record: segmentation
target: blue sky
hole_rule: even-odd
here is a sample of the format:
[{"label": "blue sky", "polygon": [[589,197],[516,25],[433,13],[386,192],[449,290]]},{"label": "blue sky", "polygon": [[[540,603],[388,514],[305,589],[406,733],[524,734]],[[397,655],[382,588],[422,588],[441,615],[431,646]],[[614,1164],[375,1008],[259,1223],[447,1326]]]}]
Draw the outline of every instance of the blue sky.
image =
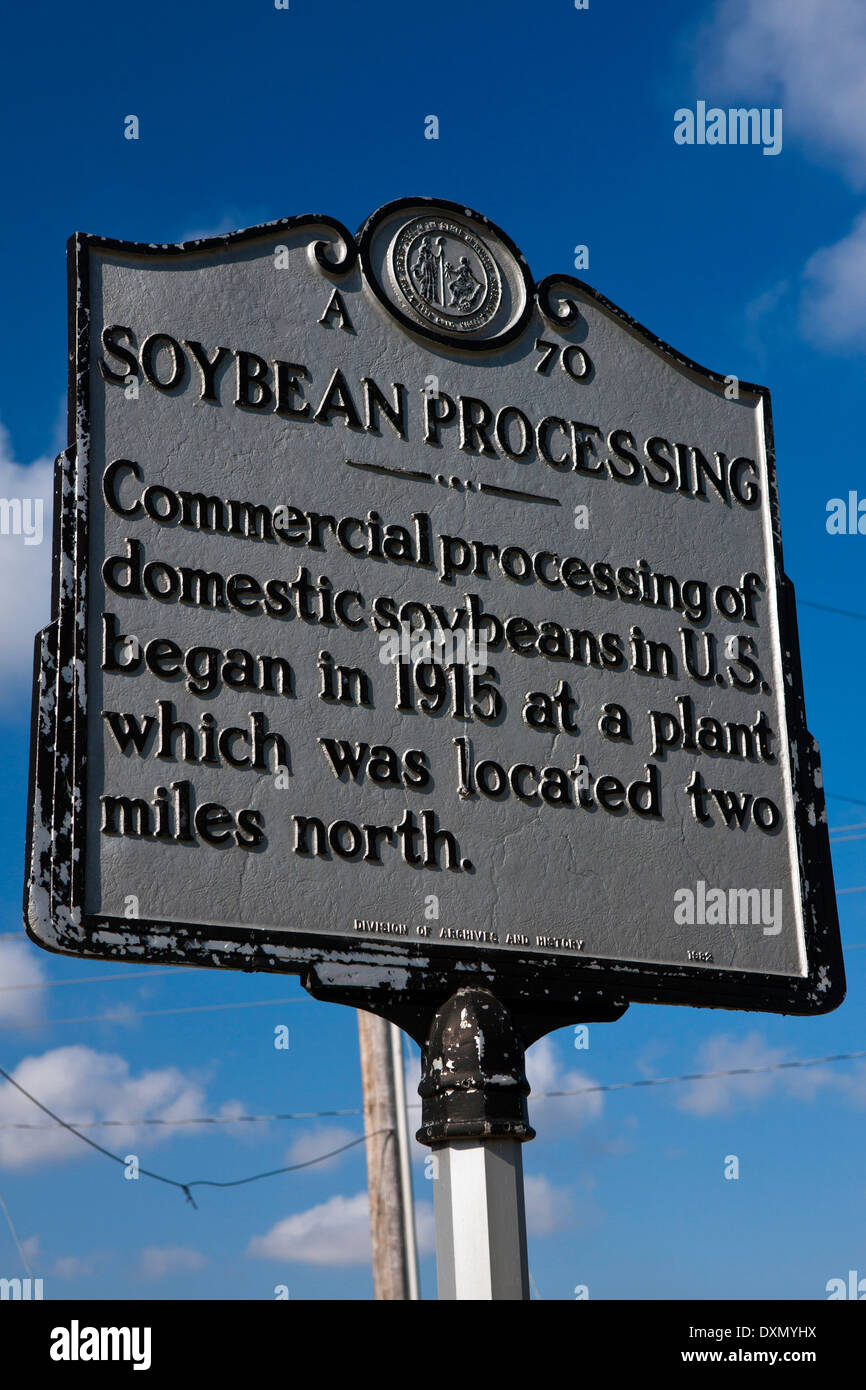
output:
[{"label": "blue sky", "polygon": [[[411,194],[439,195],[485,212],[517,242],[537,277],[571,269],[576,244],[589,246],[586,280],[664,339],[707,366],[772,389],[786,568],[797,589],[809,726],[821,744],[838,890],[866,886],[860,825],[866,818],[866,758],[859,729],[866,621],[824,609],[866,614],[866,537],[827,534],[827,502],[865,488],[859,421],[866,343],[866,16],[859,0],[746,0],[700,5],[594,0],[581,12],[569,1],[420,5],[289,2],[153,4],[128,12],[100,2],[78,11],[52,1],[7,15],[0,99],[4,132],[3,302],[0,341],[0,494],[50,498],[50,460],[65,438],[66,238],[76,230],[141,241],[173,241],[303,212],[325,212],[353,228],[384,201]],[[530,1102],[539,1138],[526,1148],[531,1274],[542,1299],[568,1299],[580,1283],[596,1298],[824,1298],[827,1280],[866,1269],[866,1186],[860,1161],[866,1129],[866,1063],[842,1062],[808,1069]],[[359,1109],[361,1099],[355,1014],[308,1000],[295,979],[142,969],[52,958],[24,940],[21,923],[31,636],[48,618],[50,544],[0,536],[0,1065],[69,1119],[167,1118]],[[202,1189],[197,1212],[174,1190],[146,1179],[126,1181],[119,1167],[52,1130],[7,1127],[45,1119],[0,1086],[0,1191],[47,1297],[271,1298],[280,1283],[297,1299],[370,1297],[363,1146],[326,1165],[228,1190]],[[586,1051],[563,1029],[528,1054],[537,1092],[865,1050],[866,894],[846,891],[838,898],[850,993],[837,1013],[811,1020],[634,1005],[619,1024],[592,1026]],[[362,1134],[357,1113],[342,1118],[87,1131],[110,1148],[178,1180],[238,1178],[317,1155]],[[701,101],[783,109],[783,150],[675,144],[673,112]],[[419,1147],[416,1168],[425,1296],[435,1289],[429,1239],[431,1195]],[[0,1223],[0,1275],[23,1273],[9,1229]],[[140,117],[140,140],[122,138],[126,115]],[[276,1025],[290,1027],[289,1051],[273,1049]],[[439,140],[423,138],[427,115],[439,116]],[[726,1156],[739,1157],[740,1178],[725,1180]],[[178,1013],[216,1004],[254,1007]]]}]

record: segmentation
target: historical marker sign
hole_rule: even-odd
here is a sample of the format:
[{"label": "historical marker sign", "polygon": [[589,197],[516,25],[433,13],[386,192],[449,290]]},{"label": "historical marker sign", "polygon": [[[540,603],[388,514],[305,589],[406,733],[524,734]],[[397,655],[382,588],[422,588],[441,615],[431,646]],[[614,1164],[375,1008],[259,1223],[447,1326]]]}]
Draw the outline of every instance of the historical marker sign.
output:
[{"label": "historical marker sign", "polygon": [[768,392],[697,367],[569,275],[535,283],[518,248],[488,220],[456,204],[408,198],[377,211],[356,239],[329,217],[299,217],[200,243],[148,247],[81,235],[71,243],[71,437],[58,466],[54,620],[39,639],[28,916],[32,938],[52,949],[86,955],[305,972],[322,987],[348,985],[414,1000],[478,979],[508,1002],[562,1014],[578,999],[663,1001],[799,1012],[821,1012],[841,1002],[844,987],[817,748],[806,730],[792,588],[783,574]]}]

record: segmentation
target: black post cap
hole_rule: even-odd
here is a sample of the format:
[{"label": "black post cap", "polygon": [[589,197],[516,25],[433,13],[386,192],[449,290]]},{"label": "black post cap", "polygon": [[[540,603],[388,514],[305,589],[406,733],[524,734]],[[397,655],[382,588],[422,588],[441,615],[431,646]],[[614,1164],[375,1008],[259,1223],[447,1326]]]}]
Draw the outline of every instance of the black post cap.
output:
[{"label": "black post cap", "polygon": [[531,1140],[536,1134],[529,1124],[526,1098],[530,1089],[524,1070],[524,1044],[510,1013],[494,995],[484,988],[463,987],[450,997],[435,1014],[422,1055],[422,1079],[418,1090],[422,1100],[422,1124],[416,1136],[419,1142],[432,1146],[458,1138]]}]

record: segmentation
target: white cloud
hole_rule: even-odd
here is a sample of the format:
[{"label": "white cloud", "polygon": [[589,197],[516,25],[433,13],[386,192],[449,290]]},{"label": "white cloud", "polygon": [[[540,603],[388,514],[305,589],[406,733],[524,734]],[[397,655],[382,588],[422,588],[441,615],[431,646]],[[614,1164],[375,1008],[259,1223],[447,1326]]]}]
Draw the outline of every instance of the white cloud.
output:
[{"label": "white cloud", "polygon": [[[341,1267],[370,1264],[371,1258],[371,1243],[368,1195],[365,1190],[350,1197],[336,1195],[325,1202],[284,1218],[263,1235],[251,1238],[247,1250],[248,1256],[326,1267]],[[435,1248],[433,1203],[425,1200],[415,1202],[416,1239],[419,1255],[430,1254]]]},{"label": "white cloud", "polygon": [[92,1274],[94,1267],[91,1261],[74,1256],[65,1256],[57,1259],[51,1270],[52,1276],[66,1280],[74,1280]]},{"label": "white cloud", "polygon": [[524,1182],[527,1232],[531,1236],[542,1237],[554,1234],[570,1224],[574,1218],[574,1204],[571,1192],[565,1188],[555,1187],[544,1175],[526,1175]]},{"label": "white cloud", "polygon": [[[866,4],[861,0],[719,0],[709,23],[698,28],[692,39],[692,57],[702,96],[712,104],[725,98],[747,105],[781,105],[786,139],[792,136],[859,187],[866,185]],[[841,240],[814,253],[803,270],[799,310],[801,335],[820,348],[835,350],[866,348],[866,212]],[[777,313],[787,288],[784,282],[753,301],[746,311],[751,347],[759,347],[765,318]]]},{"label": "white cloud", "polygon": [[745,305],[744,316],[756,339],[759,340],[759,332],[769,315],[776,311],[785,298],[789,291],[790,285],[788,279],[783,279],[756,296]]},{"label": "white cloud", "polygon": [[235,215],[227,214],[220,218],[218,222],[184,231],[176,240],[180,242],[196,241],[220,236],[246,225],[237,221]]},{"label": "white cloud", "polygon": [[[270,1134],[270,1125],[264,1122],[252,1124],[240,1118],[249,1112],[249,1106],[240,1100],[231,1100],[220,1104],[217,1110],[213,1112],[219,1116],[221,1120],[231,1123],[220,1123],[219,1132],[222,1136],[238,1141],[242,1146],[252,1148],[257,1146],[263,1138]],[[181,1131],[185,1133],[199,1126],[190,1126]]]},{"label": "white cloud", "polygon": [[700,1116],[728,1114],[741,1105],[751,1106],[773,1094],[782,1094],[801,1102],[811,1102],[821,1093],[833,1092],[853,1108],[866,1108],[866,1064],[862,1063],[842,1067],[827,1065],[792,1067],[749,1073],[752,1068],[778,1068],[780,1063],[790,1060],[784,1048],[771,1047],[760,1033],[753,1031],[743,1037],[724,1033],[709,1038],[698,1053],[695,1069],[704,1072],[746,1070],[746,1075],[725,1075],[692,1082],[677,1091],[675,1104],[680,1108]]},{"label": "white cloud", "polygon": [[[285,1156],[286,1165],[305,1163],[360,1138],[358,1133],[345,1127],[336,1126],[317,1126],[300,1134],[287,1149]],[[316,1171],[322,1171],[336,1167],[345,1155],[339,1154],[330,1159],[315,1165]],[[363,1152],[363,1146],[357,1145],[355,1150],[347,1151],[346,1157],[357,1151]]]},{"label": "white cloud", "polygon": [[22,1240],[21,1244],[24,1255],[31,1267],[34,1266],[40,1253],[40,1236],[37,1234]]},{"label": "white cloud", "polygon": [[285,1218],[274,1225],[266,1234],[251,1238],[247,1253],[256,1257],[323,1266],[369,1265],[371,1257],[370,1223],[368,1199],[366,1190],[351,1197],[335,1196],[323,1203]]},{"label": "white cloud", "polygon": [[543,1130],[545,1137],[555,1129],[580,1127],[599,1117],[603,1111],[604,1099],[602,1092],[588,1092],[543,1100],[542,1093],[554,1091],[572,1091],[593,1085],[593,1078],[581,1071],[565,1067],[555,1041],[549,1035],[535,1043],[526,1053],[526,1072],[531,1088],[529,1103],[531,1121],[538,1107],[543,1107]]},{"label": "white cloud", "polygon": [[[250,1239],[247,1254],[253,1257],[332,1267],[370,1264],[371,1254],[368,1196],[365,1190],[351,1197],[337,1195],[325,1202],[284,1218],[263,1235]],[[572,1191],[554,1185],[544,1175],[527,1175],[524,1182],[528,1233],[536,1238],[551,1235],[572,1224],[576,1216]],[[428,1199],[415,1202],[416,1239],[419,1256],[430,1254],[435,1250],[434,1206]]]},{"label": "white cloud", "polygon": [[0,650],[4,654],[0,672],[0,705],[26,698],[32,670],[34,635],[50,620],[53,476],[53,461],[43,457],[26,467],[13,461],[7,431],[0,425],[0,591],[5,596],[0,608]]},{"label": "white cloud", "polygon": [[796,316],[797,310],[797,294],[792,292],[792,280],[784,278],[758,294],[746,303],[743,312],[745,327],[744,341],[753,357],[762,365],[766,365],[770,350],[781,341],[787,341],[797,330]]},{"label": "white cloud", "polygon": [[42,1015],[43,991],[39,988],[44,982],[44,974],[38,948],[25,938],[22,931],[21,939],[0,939],[0,1020],[6,1024],[27,1023],[39,1019]]},{"label": "white cloud", "polygon": [[435,1232],[434,1209],[433,1203],[428,1201],[415,1201],[415,1210],[416,1245],[419,1256],[431,1253],[435,1250]]},{"label": "white cloud", "polygon": [[[100,1119],[159,1118],[168,1120],[188,1118],[206,1113],[204,1090],[173,1066],[131,1075],[128,1062],[117,1054],[102,1053],[86,1046],[67,1046],[22,1060],[11,1075],[31,1094],[70,1123]],[[50,1122],[29,1101],[6,1082],[0,1085],[0,1167],[15,1168],[29,1167],[38,1162],[63,1161],[88,1153],[87,1147],[66,1130]],[[129,1153],[131,1144],[141,1140],[146,1131],[127,1127],[108,1132],[117,1136],[113,1146]],[[176,1132],[167,1127],[147,1127],[148,1146]],[[46,1129],[3,1129],[2,1125],[16,1122],[46,1124]],[[186,1134],[198,1132],[198,1126],[190,1126]]]},{"label": "white cloud", "polygon": [[825,155],[858,183],[866,180],[866,7],[861,0],[720,0],[709,24],[700,28],[693,43],[698,73],[707,86],[706,97],[714,103],[723,93],[751,105],[765,104],[782,105],[785,136],[794,135]]},{"label": "white cloud", "polygon": [[832,1072],[820,1073],[817,1068],[794,1074],[802,1085],[808,1085],[813,1078],[815,1086],[828,1083],[830,1076],[834,1086],[843,1093],[850,1104],[857,1108],[866,1108],[866,1064],[859,1062],[841,1072],[836,1071]]},{"label": "white cloud", "polygon": [[[722,1076],[690,1083],[679,1095],[676,1102],[678,1107],[698,1115],[712,1115],[732,1112],[737,1102],[754,1103],[766,1096],[784,1073],[764,1072],[756,1075]],[[784,1048],[771,1048],[759,1033],[752,1031],[744,1037],[724,1034],[708,1039],[701,1049],[696,1070],[707,1072],[773,1066],[785,1058]]]},{"label": "white cloud", "polygon": [[866,211],[857,218],[848,234],[839,242],[814,252],[803,270],[804,286],[801,301],[801,329],[805,337],[820,346],[833,349],[866,348]]},{"label": "white cloud", "polygon": [[193,1272],[201,1270],[207,1263],[206,1257],[200,1252],[192,1248],[177,1246],[167,1247],[147,1247],[141,1253],[138,1264],[139,1277],[149,1280],[157,1280],[178,1272]]}]

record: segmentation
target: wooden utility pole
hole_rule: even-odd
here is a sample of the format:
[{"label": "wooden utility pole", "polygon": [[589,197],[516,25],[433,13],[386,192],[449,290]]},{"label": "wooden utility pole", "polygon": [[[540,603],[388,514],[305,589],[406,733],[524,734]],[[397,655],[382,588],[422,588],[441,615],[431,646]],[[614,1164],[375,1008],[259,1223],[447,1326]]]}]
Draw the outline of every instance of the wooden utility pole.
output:
[{"label": "wooden utility pole", "polygon": [[404,1091],[398,1029],[384,1018],[359,1010],[358,1016],[365,1126],[375,1300],[409,1300],[418,1298],[418,1289]]}]

